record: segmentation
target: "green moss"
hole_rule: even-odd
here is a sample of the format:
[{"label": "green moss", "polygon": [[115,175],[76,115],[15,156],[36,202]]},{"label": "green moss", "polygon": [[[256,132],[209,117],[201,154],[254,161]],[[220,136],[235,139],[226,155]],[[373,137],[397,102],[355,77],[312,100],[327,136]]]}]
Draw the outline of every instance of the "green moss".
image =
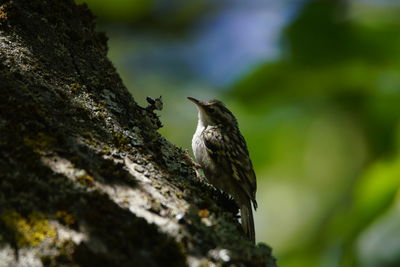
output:
[{"label": "green moss", "polygon": [[77,176],[76,178],[78,182],[82,185],[86,187],[93,187],[94,185],[94,178],[91,176],[87,174],[85,174],[83,175]]},{"label": "green moss", "polygon": [[93,134],[91,132],[87,131],[83,132],[82,131],[82,136],[86,138],[91,139],[93,138]]},{"label": "green moss", "polygon": [[24,143],[29,147],[33,149],[33,151],[37,152],[41,152],[47,149],[56,142],[56,139],[41,132],[40,132],[33,136],[25,136],[23,139]]},{"label": "green moss", "polygon": [[0,20],[4,20],[8,19],[8,10],[13,7],[12,6],[10,3],[7,3],[0,6]]},{"label": "green moss", "polygon": [[111,154],[112,149],[107,144],[103,144],[106,146],[102,148],[101,152],[103,155],[107,155]]},{"label": "green moss", "polygon": [[70,85],[70,88],[71,92],[75,93],[76,92],[83,87],[82,86],[82,85],[78,83],[74,83]]},{"label": "green moss", "polygon": [[122,150],[125,150],[129,149],[130,139],[122,134],[123,133],[116,132],[118,133],[114,133],[113,138],[114,143],[118,146],[116,147]]},{"label": "green moss", "polygon": [[7,13],[6,13],[1,10],[0,11],[0,20],[4,20],[7,19]]},{"label": "green moss", "polygon": [[56,212],[56,218],[62,222],[64,224],[70,226],[76,223],[76,219],[74,215],[71,214],[64,210],[61,210]]},{"label": "green moss", "polygon": [[55,239],[56,237],[56,231],[54,227],[48,221],[43,214],[39,213],[34,213],[30,214],[27,218],[25,218],[15,211],[4,211],[0,217],[6,227],[13,231],[15,240],[18,247],[35,247],[41,244],[46,238]]}]

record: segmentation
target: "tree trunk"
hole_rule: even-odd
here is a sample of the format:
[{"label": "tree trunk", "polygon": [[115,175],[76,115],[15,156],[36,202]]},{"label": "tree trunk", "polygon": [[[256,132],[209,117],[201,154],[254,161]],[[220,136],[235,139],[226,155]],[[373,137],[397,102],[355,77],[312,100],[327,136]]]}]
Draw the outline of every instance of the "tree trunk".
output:
[{"label": "tree trunk", "polygon": [[166,141],[156,130],[161,126],[152,104],[144,109],[135,103],[107,58],[106,36],[95,32],[94,18],[85,6],[76,6],[72,0],[0,1],[0,246],[0,266],[184,266],[213,265],[276,266],[269,247],[261,244],[255,246],[246,240],[235,215],[238,208],[229,198],[199,180],[185,152]]}]

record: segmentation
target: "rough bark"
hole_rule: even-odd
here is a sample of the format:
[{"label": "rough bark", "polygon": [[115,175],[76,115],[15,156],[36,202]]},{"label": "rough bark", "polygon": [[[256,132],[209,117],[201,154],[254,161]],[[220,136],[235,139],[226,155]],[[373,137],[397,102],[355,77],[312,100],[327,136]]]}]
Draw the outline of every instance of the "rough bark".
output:
[{"label": "rough bark", "polygon": [[85,6],[77,6],[70,0],[2,1],[0,5],[0,266],[181,266],[216,265],[276,266],[269,247],[262,244],[255,246],[246,240],[235,215],[238,209],[231,200],[198,179],[192,166],[182,150],[172,145],[157,133],[160,123],[152,107],[142,108],[136,104],[124,86],[107,56],[106,35],[95,32],[94,18]]}]

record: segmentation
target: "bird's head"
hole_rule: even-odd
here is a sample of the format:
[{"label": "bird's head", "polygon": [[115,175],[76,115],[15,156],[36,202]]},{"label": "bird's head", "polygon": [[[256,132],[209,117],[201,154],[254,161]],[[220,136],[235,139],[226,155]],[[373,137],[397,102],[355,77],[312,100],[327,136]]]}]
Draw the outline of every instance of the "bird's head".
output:
[{"label": "bird's head", "polygon": [[195,104],[199,112],[199,122],[203,124],[204,127],[210,126],[214,126],[221,125],[225,127],[237,127],[237,123],[236,119],[230,110],[228,110],[222,102],[218,100],[212,99],[213,100],[200,101],[196,99],[191,97],[186,97]]}]

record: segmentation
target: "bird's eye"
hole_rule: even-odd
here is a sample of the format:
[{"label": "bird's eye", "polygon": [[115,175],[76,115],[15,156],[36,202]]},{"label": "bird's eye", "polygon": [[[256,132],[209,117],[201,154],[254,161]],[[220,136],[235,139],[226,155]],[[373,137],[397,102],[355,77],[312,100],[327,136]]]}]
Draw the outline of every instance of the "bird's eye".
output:
[{"label": "bird's eye", "polygon": [[209,113],[213,114],[215,111],[215,109],[211,108],[209,108],[208,112],[209,110]]}]

